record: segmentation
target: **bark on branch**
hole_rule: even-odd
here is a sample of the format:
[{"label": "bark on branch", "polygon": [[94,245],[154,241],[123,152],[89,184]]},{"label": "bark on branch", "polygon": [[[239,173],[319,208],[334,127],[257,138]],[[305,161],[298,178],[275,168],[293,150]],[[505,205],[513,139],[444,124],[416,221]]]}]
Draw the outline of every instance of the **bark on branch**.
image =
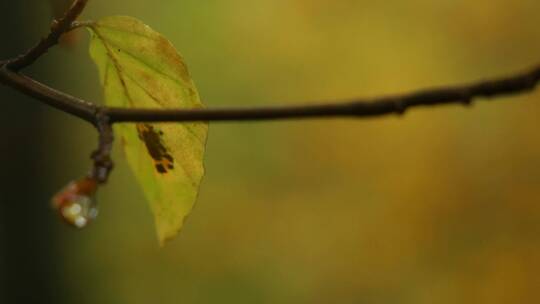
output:
[{"label": "bark on branch", "polygon": [[324,103],[301,105],[252,108],[237,108],[174,110],[168,109],[133,109],[96,106],[96,103],[86,101],[51,88],[33,79],[11,70],[5,62],[0,68],[0,83],[11,87],[50,106],[95,124],[97,123],[98,112],[102,115],[106,115],[111,123],[140,122],[176,122],[199,121],[256,121],[290,119],[325,118],[336,118],[340,117],[357,118],[381,116],[391,114],[402,114],[411,108],[422,106],[434,106],[446,104],[460,104],[469,105],[475,98],[492,98],[515,94],[525,93],[534,89],[540,81],[540,66],[511,76],[468,84],[421,90],[406,94],[362,99],[362,98],[340,101],[329,101]]},{"label": "bark on branch", "polygon": [[146,122],[217,121],[246,121],[313,118],[348,117],[352,118],[371,117],[392,114],[402,114],[410,108],[421,106],[431,106],[454,103],[469,105],[475,98],[490,98],[527,92],[534,89],[540,80],[540,66],[513,76],[463,85],[422,90],[407,94],[365,99],[354,99],[347,101],[333,101],[312,105],[257,108],[234,108],[183,110],[158,110],[115,108],[104,108],[103,110],[109,117],[112,122]]}]

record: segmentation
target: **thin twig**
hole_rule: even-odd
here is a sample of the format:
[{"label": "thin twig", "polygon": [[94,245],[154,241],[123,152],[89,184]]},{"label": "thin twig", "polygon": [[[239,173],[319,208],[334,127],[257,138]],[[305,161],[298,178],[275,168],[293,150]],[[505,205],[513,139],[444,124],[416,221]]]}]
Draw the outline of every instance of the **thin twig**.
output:
[{"label": "thin twig", "polygon": [[256,121],[290,119],[325,118],[347,117],[354,118],[379,116],[391,114],[402,114],[411,107],[430,106],[455,103],[468,105],[476,98],[490,98],[527,92],[535,88],[540,80],[540,66],[526,72],[507,77],[492,80],[457,86],[423,90],[407,94],[381,97],[368,99],[354,99],[347,101],[330,101],[326,103],[290,106],[254,108],[193,109],[189,110],[159,109],[138,109],[99,107],[92,103],[55,90],[28,77],[12,71],[5,67],[0,69],[0,83],[8,85],[53,107],[90,122],[96,124],[98,112],[108,117],[111,124],[126,122],[176,122],[199,121]]},{"label": "thin twig", "polygon": [[94,162],[93,167],[90,173],[90,177],[97,181],[100,184],[105,184],[113,167],[113,163],[110,156],[113,147],[114,137],[113,129],[108,117],[100,112],[97,112],[97,121],[96,125],[99,135],[98,146],[97,150],[92,153],[92,158]]},{"label": "thin twig", "polygon": [[28,96],[35,98],[52,107],[73,115],[91,123],[96,124],[96,114],[98,107],[94,104],[72,96],[49,87],[31,78],[10,70],[6,65],[0,67],[0,83],[11,87],[19,91]]},{"label": "thin twig", "polygon": [[26,67],[31,65],[51,48],[57,44],[60,37],[65,33],[71,29],[73,23],[83,11],[87,4],[88,0],[75,0],[70,8],[66,12],[63,17],[57,20],[53,21],[49,35],[24,54],[19,56],[7,63],[8,68],[14,71],[18,71]]},{"label": "thin twig", "polygon": [[498,96],[522,93],[532,90],[540,80],[540,65],[534,69],[513,76],[459,86],[431,89],[406,94],[368,99],[355,99],[348,101],[332,101],[315,105],[256,108],[197,109],[193,110],[107,108],[102,111],[108,115],[112,123],[121,122],[168,122],[203,121],[253,121],[287,119],[345,117],[357,118],[379,116],[391,114],[402,114],[410,108],[420,106],[430,106],[453,103],[469,104],[476,98],[490,98]]}]

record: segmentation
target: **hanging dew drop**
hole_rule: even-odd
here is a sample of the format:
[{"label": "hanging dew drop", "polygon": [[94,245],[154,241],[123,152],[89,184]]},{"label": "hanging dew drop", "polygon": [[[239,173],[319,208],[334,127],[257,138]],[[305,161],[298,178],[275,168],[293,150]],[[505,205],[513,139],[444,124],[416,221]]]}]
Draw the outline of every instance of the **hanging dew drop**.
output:
[{"label": "hanging dew drop", "polygon": [[60,209],[61,215],[68,223],[78,228],[84,228],[88,223],[90,221],[96,218],[98,211],[97,206],[92,197],[76,195],[71,198],[71,201],[66,202],[62,208]]},{"label": "hanging dew drop", "polygon": [[89,223],[97,217],[98,213],[97,203],[94,198],[97,187],[97,182],[91,178],[85,178],[78,181],[72,182],[56,195],[53,198],[53,207],[58,210],[60,215],[65,222],[79,229],[86,227]]}]

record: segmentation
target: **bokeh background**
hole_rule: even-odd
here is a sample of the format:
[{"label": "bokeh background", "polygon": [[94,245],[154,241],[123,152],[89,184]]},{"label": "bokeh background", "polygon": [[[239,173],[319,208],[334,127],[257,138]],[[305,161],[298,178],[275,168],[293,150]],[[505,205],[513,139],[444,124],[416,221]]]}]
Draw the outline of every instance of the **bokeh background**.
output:
[{"label": "bokeh background", "polygon": [[[108,185],[99,193],[100,218],[84,231],[76,231],[62,224],[49,206],[50,197],[70,180],[82,176],[90,166],[89,153],[95,148],[96,134],[88,125],[4,87],[0,89],[0,124],[2,139],[0,146],[0,303],[520,303],[540,301],[540,136],[540,92],[488,102],[480,101],[469,108],[454,106],[412,110],[404,116],[361,120],[326,120],[260,123],[212,123],[206,157],[207,171],[196,206],[180,235],[161,250],[157,244],[151,215],[142,193],[118,151],[114,154],[117,166]],[[533,0],[439,0],[380,1],[266,0],[194,1],[92,0],[83,18],[93,19],[118,13],[138,17],[171,39],[185,57],[204,100],[209,107],[274,105],[404,92],[428,86],[461,83],[519,71],[538,62],[540,55],[539,1]],[[102,100],[96,71],[87,54],[88,39],[83,31],[74,46],[55,49],[25,72],[54,87],[91,100]],[[0,1],[1,58],[8,58],[23,51],[46,33],[52,14],[49,2],[38,0]]]}]

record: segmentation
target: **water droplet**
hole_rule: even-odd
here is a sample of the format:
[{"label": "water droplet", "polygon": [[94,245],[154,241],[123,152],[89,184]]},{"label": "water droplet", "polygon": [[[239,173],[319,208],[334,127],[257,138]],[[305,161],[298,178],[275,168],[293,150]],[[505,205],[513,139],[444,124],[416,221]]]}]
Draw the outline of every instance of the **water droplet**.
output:
[{"label": "water droplet", "polygon": [[97,203],[94,198],[97,187],[97,182],[93,179],[89,178],[85,178],[78,181],[72,182],[56,195],[53,198],[53,207],[59,211],[59,213],[65,222],[77,228],[84,228],[90,222],[96,218],[98,213]]}]

